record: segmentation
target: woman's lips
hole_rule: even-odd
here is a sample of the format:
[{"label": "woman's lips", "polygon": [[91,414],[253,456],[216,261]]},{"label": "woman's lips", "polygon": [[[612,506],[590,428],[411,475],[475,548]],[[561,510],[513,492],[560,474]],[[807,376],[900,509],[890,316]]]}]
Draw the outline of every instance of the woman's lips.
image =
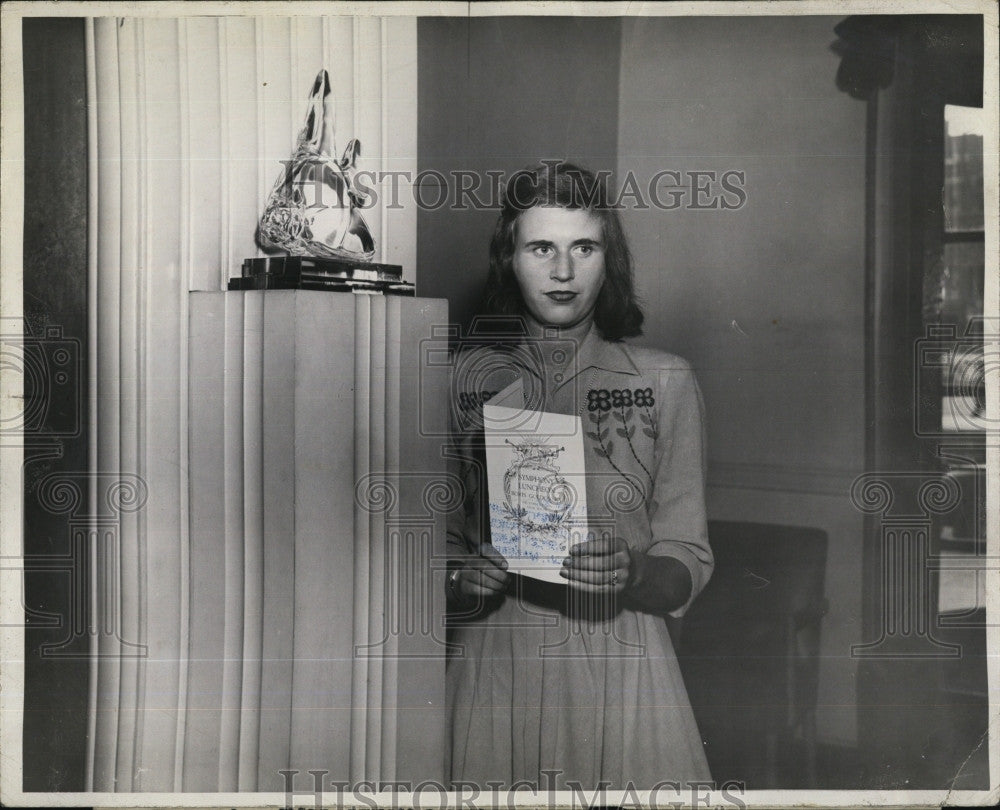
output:
[{"label": "woman's lips", "polygon": [[567,303],[573,300],[577,295],[577,293],[569,291],[551,291],[544,294],[552,300],[558,303]]}]

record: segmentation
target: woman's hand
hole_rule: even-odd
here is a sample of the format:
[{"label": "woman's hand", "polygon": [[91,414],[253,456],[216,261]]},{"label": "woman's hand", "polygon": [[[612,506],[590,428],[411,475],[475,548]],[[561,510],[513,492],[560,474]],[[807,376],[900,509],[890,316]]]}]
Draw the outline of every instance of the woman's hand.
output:
[{"label": "woman's hand", "polygon": [[561,575],[566,578],[571,586],[584,591],[601,594],[620,594],[628,588],[628,598],[647,612],[664,615],[682,606],[689,600],[693,588],[690,570],[683,562],[668,556],[655,556],[630,548],[625,540],[606,536],[600,539],[590,540],[573,546],[563,564]]},{"label": "woman's hand", "polygon": [[632,563],[628,544],[621,538],[606,536],[578,543],[570,548],[568,557],[564,559],[560,575],[567,579],[571,586],[583,591],[602,594],[621,593],[629,582]]},{"label": "woman's hand", "polygon": [[489,543],[485,543],[480,546],[478,555],[466,558],[463,565],[453,573],[452,588],[458,597],[466,602],[480,601],[501,595],[506,589],[509,577],[507,572],[508,564],[505,558]]}]

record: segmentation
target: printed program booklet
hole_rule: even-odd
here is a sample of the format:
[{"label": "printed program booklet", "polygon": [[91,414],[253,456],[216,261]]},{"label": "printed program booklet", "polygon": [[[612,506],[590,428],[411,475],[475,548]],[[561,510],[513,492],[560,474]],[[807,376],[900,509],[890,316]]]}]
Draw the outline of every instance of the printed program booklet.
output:
[{"label": "printed program booklet", "polygon": [[[571,546],[587,538],[587,513],[584,457],[581,419],[575,416],[533,411],[490,403],[482,408],[486,444],[487,474],[492,545],[507,559],[511,572],[565,585],[565,579],[558,574]],[[493,399],[515,403],[516,397],[499,396]]]}]

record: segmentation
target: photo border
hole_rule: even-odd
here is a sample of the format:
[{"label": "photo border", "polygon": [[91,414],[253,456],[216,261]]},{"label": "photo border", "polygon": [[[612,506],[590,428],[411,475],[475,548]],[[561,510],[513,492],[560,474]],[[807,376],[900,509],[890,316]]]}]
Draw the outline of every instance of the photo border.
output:
[{"label": "photo border", "polygon": [[[2,166],[2,247],[0,251],[0,311],[5,323],[21,324],[23,271],[21,235],[23,224],[23,104],[21,18],[38,16],[81,17],[116,15],[162,17],[213,15],[446,16],[581,15],[592,16],[737,16],[968,13],[985,15],[984,60],[984,109],[988,120],[984,144],[999,143],[997,6],[994,2],[902,0],[895,2],[801,2],[576,3],[556,2],[514,3],[360,3],[278,2],[4,3],[2,7]],[[22,789],[22,741],[24,628],[21,600],[23,505],[22,447],[6,439],[0,447],[0,511],[3,517],[0,576],[0,650],[3,654],[0,677],[0,793],[6,806],[286,807],[287,796],[280,793],[25,793]],[[984,791],[818,790],[747,791],[743,796],[748,806],[798,807],[925,806],[991,804],[1000,799],[1000,716],[995,698],[1000,694],[1000,633],[995,625],[988,628],[989,748],[990,788]],[[988,317],[998,313],[998,221],[997,179],[1000,175],[996,149],[984,153],[986,232],[985,306]],[[22,391],[19,378],[7,374],[0,381],[0,419],[19,413]],[[507,804],[512,807],[576,807],[572,794],[556,794],[554,804],[545,796],[511,795]],[[1000,447],[993,431],[987,449],[987,491],[999,492]],[[993,424],[1000,420],[1000,370],[992,368],[987,377],[987,414]],[[1000,555],[1000,510],[995,502],[989,504],[987,519],[988,556]],[[1000,569],[987,567],[987,616],[1000,616]],[[416,803],[412,794],[399,793],[377,806],[442,806],[438,795]],[[633,795],[607,792],[607,803],[616,805]],[[312,806],[311,793],[295,793],[296,805]],[[716,792],[707,798],[710,805],[728,804]]]}]

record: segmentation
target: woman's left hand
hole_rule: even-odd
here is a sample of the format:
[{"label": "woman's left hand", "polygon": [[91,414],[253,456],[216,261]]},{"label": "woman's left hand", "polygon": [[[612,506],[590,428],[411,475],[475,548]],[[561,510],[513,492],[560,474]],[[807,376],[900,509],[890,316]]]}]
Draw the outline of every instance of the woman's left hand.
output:
[{"label": "woman's left hand", "polygon": [[629,581],[631,562],[628,545],[623,538],[604,537],[579,543],[570,548],[568,557],[564,560],[561,575],[568,580],[570,585],[580,590],[596,593],[621,593]]}]

